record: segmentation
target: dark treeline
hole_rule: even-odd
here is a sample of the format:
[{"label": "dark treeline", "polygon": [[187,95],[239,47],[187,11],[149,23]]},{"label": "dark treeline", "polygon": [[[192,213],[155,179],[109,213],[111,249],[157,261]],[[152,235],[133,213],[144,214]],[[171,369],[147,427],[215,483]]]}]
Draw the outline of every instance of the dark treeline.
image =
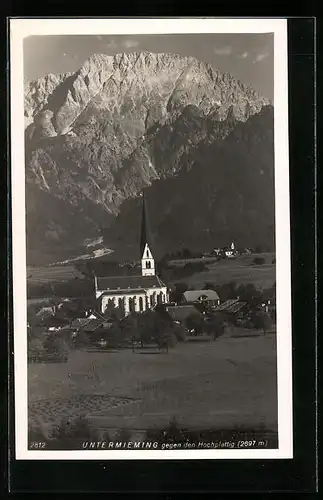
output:
[{"label": "dark treeline", "polygon": [[85,297],[90,296],[94,294],[94,281],[88,277],[83,279],[81,278],[75,278],[71,280],[61,282],[53,283],[27,283],[27,298],[55,297],[53,296],[61,297]]}]

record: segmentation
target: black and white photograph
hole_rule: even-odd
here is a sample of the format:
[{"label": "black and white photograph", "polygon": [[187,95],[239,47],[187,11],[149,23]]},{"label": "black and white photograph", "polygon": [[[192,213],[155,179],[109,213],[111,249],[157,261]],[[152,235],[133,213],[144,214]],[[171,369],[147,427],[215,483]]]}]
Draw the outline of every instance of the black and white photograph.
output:
[{"label": "black and white photograph", "polygon": [[177,19],[11,19],[11,146],[16,452],[18,459],[115,459],[292,458],[291,322],[287,62],[287,24],[285,19]]}]

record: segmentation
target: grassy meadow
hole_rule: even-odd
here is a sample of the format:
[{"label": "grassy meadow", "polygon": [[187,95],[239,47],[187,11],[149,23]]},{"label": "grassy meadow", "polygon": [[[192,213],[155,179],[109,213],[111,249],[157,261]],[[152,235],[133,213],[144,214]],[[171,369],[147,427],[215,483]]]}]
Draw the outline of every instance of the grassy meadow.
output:
[{"label": "grassy meadow", "polygon": [[216,341],[190,342],[181,343],[167,353],[161,352],[155,348],[139,349],[134,353],[130,350],[104,351],[72,351],[67,363],[41,363],[28,365],[29,422],[40,422],[49,429],[61,418],[83,416],[92,420],[99,428],[107,430],[126,429],[137,431],[167,425],[171,417],[188,428],[230,427],[245,425],[249,427],[264,426],[275,431],[277,426],[276,359],[276,337],[272,334],[264,336],[256,334],[251,337],[233,337],[226,335]]},{"label": "grassy meadow", "polygon": [[[276,265],[273,261],[275,255],[270,253],[265,254],[260,254],[244,255],[240,257],[232,259],[226,259],[210,263],[206,263],[207,270],[197,273],[184,279],[188,286],[197,289],[203,288],[204,284],[208,282],[218,285],[226,284],[230,282],[234,282],[238,285],[254,284],[256,288],[261,289],[271,288],[276,280]],[[253,264],[253,260],[257,257],[261,257],[265,259],[265,263],[261,265]]]}]

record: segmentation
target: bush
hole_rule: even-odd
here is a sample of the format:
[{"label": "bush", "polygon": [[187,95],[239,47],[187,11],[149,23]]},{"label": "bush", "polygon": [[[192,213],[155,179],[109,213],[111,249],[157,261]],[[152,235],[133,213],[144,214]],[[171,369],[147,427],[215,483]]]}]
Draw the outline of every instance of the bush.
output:
[{"label": "bush", "polygon": [[[113,438],[113,441],[120,442],[127,442],[131,440],[132,434],[130,430],[126,428],[121,428],[123,429],[119,429],[115,434]],[[110,441],[111,439],[111,438],[109,439],[105,439],[106,441]]]},{"label": "bush", "polygon": [[90,346],[91,344],[90,336],[83,331],[80,332],[77,332],[74,342],[75,347],[80,348],[86,348]]},{"label": "bush", "polygon": [[175,347],[177,343],[177,339],[176,335],[172,333],[168,337],[167,335],[167,339],[168,347],[173,348]]},{"label": "bush", "polygon": [[45,353],[44,344],[43,340],[39,338],[35,337],[36,338],[29,338],[28,341],[28,356],[31,357],[40,357]]},{"label": "bush", "polygon": [[68,357],[69,352],[69,348],[67,342],[61,338],[55,336],[55,335],[51,335],[45,340],[44,344],[44,348],[47,352],[48,354],[53,355],[58,358],[60,359],[64,359]]},{"label": "bush", "polygon": [[253,264],[257,265],[261,265],[265,264],[266,260],[265,262],[265,258],[261,257],[255,257],[253,261]]},{"label": "bush", "polygon": [[78,449],[82,448],[82,441],[99,441],[100,436],[97,430],[91,426],[88,420],[84,417],[77,417],[72,420],[68,419],[63,419],[57,427],[52,430],[50,437],[52,444],[55,449]]},{"label": "bush", "polygon": [[223,335],[225,331],[225,327],[224,322],[221,317],[217,316],[213,316],[207,321],[206,326],[207,332],[210,336],[211,334],[214,340],[215,339]]},{"label": "bush", "polygon": [[30,424],[29,422],[28,429],[28,440],[29,446],[30,448],[30,443],[40,443],[47,442],[48,439],[43,430],[40,424],[36,424],[34,423]]},{"label": "bush", "polygon": [[174,335],[175,335],[178,342],[183,342],[187,340],[186,329],[181,325],[175,325],[174,328]]},{"label": "bush", "polygon": [[271,316],[267,313],[263,311],[257,311],[252,314],[252,323],[255,329],[262,329],[265,333],[270,327],[272,323],[272,321]]},{"label": "bush", "polygon": [[205,328],[205,324],[204,320],[202,316],[198,314],[191,314],[186,320],[186,327],[190,330],[194,330],[196,334],[202,334]]}]

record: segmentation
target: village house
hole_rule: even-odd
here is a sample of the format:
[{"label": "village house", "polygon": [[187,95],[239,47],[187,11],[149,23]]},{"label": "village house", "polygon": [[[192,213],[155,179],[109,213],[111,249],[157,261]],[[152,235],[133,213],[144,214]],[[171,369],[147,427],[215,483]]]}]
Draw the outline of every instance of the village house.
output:
[{"label": "village house", "polygon": [[229,247],[215,248],[213,250],[213,254],[214,254],[218,257],[222,257],[231,258],[235,257],[239,254],[238,250],[237,250],[234,242],[233,241]]},{"label": "village house", "polygon": [[215,290],[209,289],[205,289],[203,290],[189,290],[183,293],[184,299],[187,303],[202,303],[210,307],[217,307],[220,303],[220,298],[218,294]]},{"label": "village house", "polygon": [[155,261],[152,252],[152,247],[148,232],[147,213],[146,202],[143,195],[142,206],[142,215],[141,238],[140,250],[141,262],[141,274],[134,276],[95,277],[95,297],[99,304],[99,309],[102,314],[111,306],[118,307],[127,315],[132,312],[143,312],[146,310],[155,308],[157,304],[166,304],[168,301],[168,288],[156,274]]},{"label": "village house", "polygon": [[202,315],[197,309],[194,305],[182,305],[180,306],[166,306],[166,311],[167,313],[173,321],[174,323],[181,324],[185,323],[186,320],[191,316],[197,316],[202,317]]}]

